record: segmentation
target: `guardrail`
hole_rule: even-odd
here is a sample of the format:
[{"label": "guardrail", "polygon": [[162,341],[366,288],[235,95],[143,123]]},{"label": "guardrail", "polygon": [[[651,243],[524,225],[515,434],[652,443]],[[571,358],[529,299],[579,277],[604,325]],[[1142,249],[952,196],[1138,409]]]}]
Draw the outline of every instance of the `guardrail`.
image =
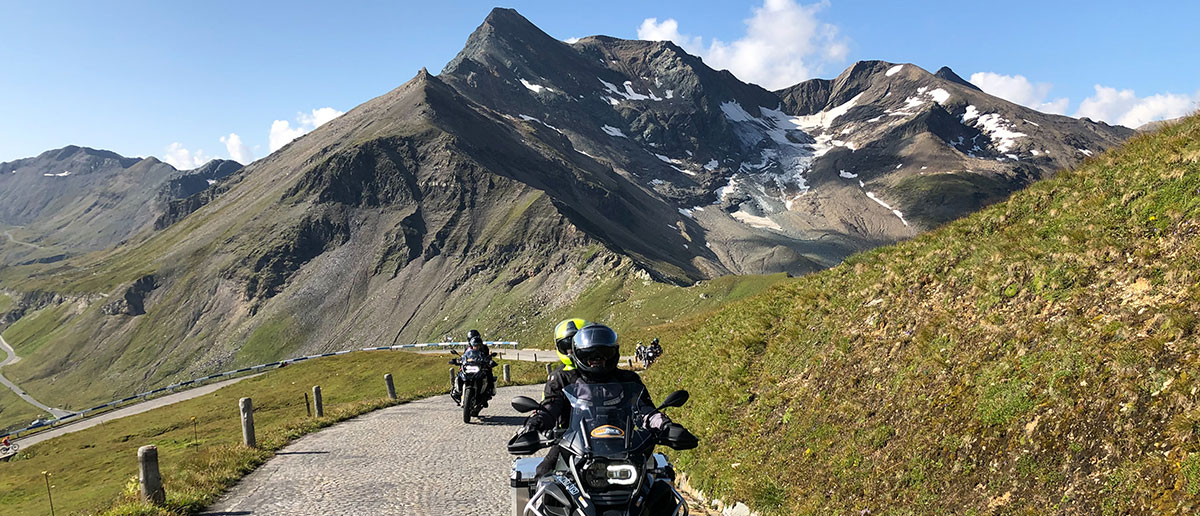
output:
[{"label": "guardrail", "polygon": [[[200,386],[206,381],[232,377],[240,374],[257,372],[273,367],[281,367],[290,364],[318,358],[341,355],[362,351],[376,351],[466,346],[468,342],[442,342],[440,343],[422,343],[360,348],[310,355],[237,369],[188,380],[116,400],[57,418],[16,430],[10,433],[0,433],[0,438],[7,437],[15,439],[21,436],[45,430],[84,419],[116,408],[135,400],[146,400],[156,395],[168,392],[173,393]],[[514,341],[484,341],[489,347],[502,346],[517,347],[518,343]]]}]

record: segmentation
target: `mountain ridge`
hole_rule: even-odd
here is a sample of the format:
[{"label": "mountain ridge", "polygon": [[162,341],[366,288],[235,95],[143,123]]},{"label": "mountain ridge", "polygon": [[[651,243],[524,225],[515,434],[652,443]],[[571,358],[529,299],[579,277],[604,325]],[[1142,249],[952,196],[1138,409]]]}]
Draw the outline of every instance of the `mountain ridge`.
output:
[{"label": "mountain ridge", "polygon": [[[833,80],[799,88],[793,106],[774,93],[710,68],[672,44],[591,37],[569,44],[553,39],[511,10],[490,14],[439,76],[422,69],[411,80],[334,118],[271,154],[170,205],[158,229],[110,249],[50,264],[32,263],[0,270],[0,279],[19,292],[55,292],[75,301],[28,311],[9,329],[30,337],[14,343],[27,358],[11,372],[42,398],[80,403],[144,389],[200,372],[268,361],[281,355],[440,338],[468,327],[526,338],[579,303],[615,303],[655,281],[683,287],[732,273],[808,273],[834,265],[855,252],[904,239],[990,203],[1085,156],[1067,150],[1069,138],[1098,152],[1121,136],[1102,127],[1054,119],[1002,102],[914,67],[875,61],[855,64]],[[1013,136],[1016,120],[1027,118],[1031,128],[1043,123],[1049,136]],[[133,292],[135,304],[106,308],[102,298],[127,299]],[[1029,151],[1052,148],[1043,158]]]}]

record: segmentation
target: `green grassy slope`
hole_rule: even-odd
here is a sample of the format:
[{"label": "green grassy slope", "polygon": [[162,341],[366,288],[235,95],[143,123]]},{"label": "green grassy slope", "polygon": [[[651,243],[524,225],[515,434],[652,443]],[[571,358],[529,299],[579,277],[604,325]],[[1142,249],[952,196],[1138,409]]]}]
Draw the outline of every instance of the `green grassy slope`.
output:
[{"label": "green grassy slope", "polygon": [[[443,393],[448,389],[446,357],[398,352],[363,352],[302,362],[221,389],[211,394],[58,437],[24,449],[11,462],[0,462],[0,507],[4,516],[46,514],[47,505],[43,471],[50,472],[56,512],[64,514],[93,513],[118,514],[192,514],[214,500],[222,490],[259,465],[290,440],[333,423],[392,403],[386,397],[382,375],[391,372],[401,401]],[[137,447],[149,444],[157,445],[168,498],[167,509],[155,510],[136,503]],[[242,448],[237,399],[248,396],[253,398],[259,451]],[[526,384],[545,380],[544,364],[511,362],[514,384]],[[322,385],[326,418],[307,418],[304,395],[314,385]],[[195,435],[191,420],[196,419]]]},{"label": "green grassy slope", "polygon": [[682,342],[667,346],[667,357],[647,376],[655,393],[685,386],[693,393],[689,406],[674,412],[701,436],[701,448],[680,455],[680,469],[692,473],[703,490],[727,501],[744,501],[765,514],[900,514],[1193,513],[1200,509],[1200,337],[1200,117],[1192,117],[1017,193],[1009,200],[911,241],[862,254],[835,268],[772,289],[694,325]]}]

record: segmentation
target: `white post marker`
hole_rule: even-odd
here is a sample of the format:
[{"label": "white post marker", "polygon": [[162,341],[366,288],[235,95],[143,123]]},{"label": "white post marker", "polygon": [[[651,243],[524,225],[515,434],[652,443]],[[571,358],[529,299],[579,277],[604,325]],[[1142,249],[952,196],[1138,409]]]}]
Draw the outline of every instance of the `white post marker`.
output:
[{"label": "white post marker", "polygon": [[243,442],[246,447],[252,448],[256,448],[256,440],[253,413],[252,400],[248,397],[244,397],[239,400],[239,408],[241,419],[243,438]]},{"label": "white post marker", "polygon": [[387,394],[390,399],[395,400],[398,398],[395,389],[392,375],[390,373],[384,375],[384,378],[386,386]]},{"label": "white post marker", "polygon": [[159,468],[157,450],[156,446],[152,445],[141,446],[138,451],[139,471],[140,498],[152,504],[159,505],[165,503],[165,493]]},{"label": "white post marker", "polygon": [[320,386],[314,386],[313,388],[314,406],[316,417],[323,417],[323,404]]}]

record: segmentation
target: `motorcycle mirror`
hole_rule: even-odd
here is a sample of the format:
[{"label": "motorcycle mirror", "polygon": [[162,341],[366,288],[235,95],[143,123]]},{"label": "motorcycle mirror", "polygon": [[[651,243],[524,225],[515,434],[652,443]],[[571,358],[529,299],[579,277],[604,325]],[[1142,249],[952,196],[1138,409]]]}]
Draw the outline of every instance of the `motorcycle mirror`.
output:
[{"label": "motorcycle mirror", "polygon": [[524,396],[518,396],[512,400],[512,406],[517,412],[522,413],[532,412],[537,410],[540,408],[540,404],[531,398]]},{"label": "motorcycle mirror", "polygon": [[497,352],[493,352],[489,354],[492,356],[490,357],[494,357],[498,356],[498,354]]},{"label": "motorcycle mirror", "polygon": [[459,355],[459,354],[456,349],[452,348],[451,347],[450,352],[451,354],[455,355]]},{"label": "motorcycle mirror", "polygon": [[681,407],[687,402],[690,396],[687,390],[677,390],[668,395],[663,402],[656,410],[660,410],[667,407]]}]

